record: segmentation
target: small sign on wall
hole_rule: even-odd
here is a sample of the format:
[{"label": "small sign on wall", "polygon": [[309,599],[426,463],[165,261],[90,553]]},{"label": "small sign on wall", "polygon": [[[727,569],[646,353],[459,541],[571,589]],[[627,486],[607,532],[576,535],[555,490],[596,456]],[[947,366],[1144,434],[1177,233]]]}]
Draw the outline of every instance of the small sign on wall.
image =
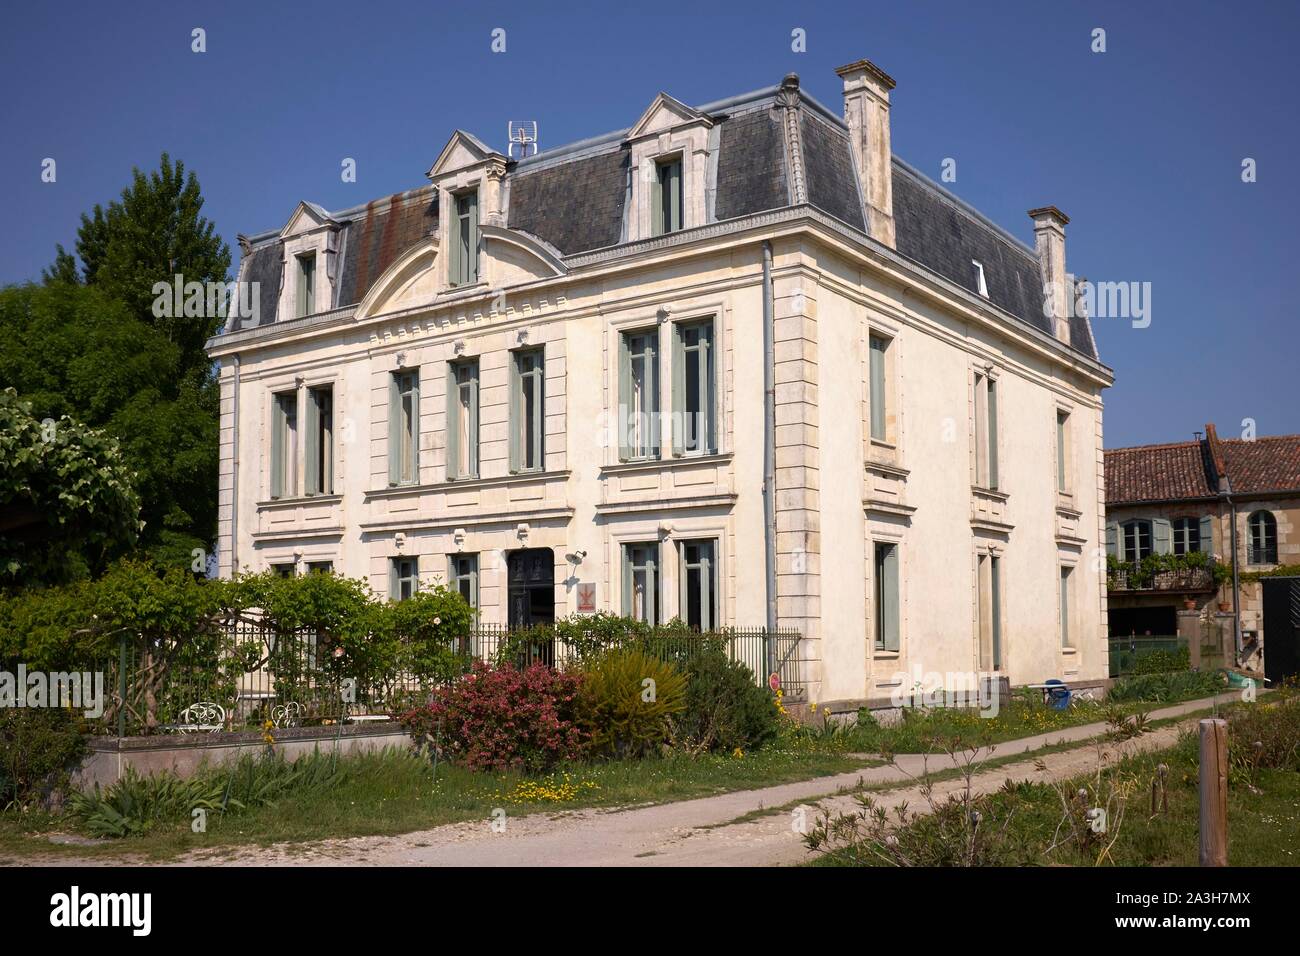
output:
[{"label": "small sign on wall", "polygon": [[576,612],[582,614],[591,614],[596,612],[596,587],[595,583],[579,582],[576,586]]}]

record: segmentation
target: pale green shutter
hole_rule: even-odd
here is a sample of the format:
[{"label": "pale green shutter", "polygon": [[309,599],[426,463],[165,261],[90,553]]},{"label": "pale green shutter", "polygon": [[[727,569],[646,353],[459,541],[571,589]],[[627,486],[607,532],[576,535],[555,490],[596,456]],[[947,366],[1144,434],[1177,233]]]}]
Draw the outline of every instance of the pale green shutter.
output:
[{"label": "pale green shutter", "polygon": [[632,573],[630,547],[625,545],[621,547],[622,557],[622,601],[621,608],[623,617],[630,617],[632,613]]},{"label": "pale green shutter", "polygon": [[713,563],[712,559],[713,547],[701,544],[700,549],[700,562],[699,575],[701,591],[700,597],[701,617],[701,631],[710,631],[716,624],[714,618],[712,576]]},{"label": "pale green shutter", "polygon": [[1000,558],[990,556],[991,622],[993,669],[998,671],[1002,666],[1000,614],[1001,601],[1000,590]]},{"label": "pale green shutter", "polygon": [[287,426],[283,403],[279,395],[273,395],[271,475],[271,498],[279,498],[284,496],[284,481],[285,441]]},{"label": "pale green shutter", "polygon": [[479,254],[479,222],[477,201],[478,195],[476,191],[468,196],[469,240],[469,256],[467,266],[467,284],[475,284],[478,280]]},{"label": "pale green shutter", "polygon": [[885,342],[881,339],[873,336],[870,340],[870,357],[869,372],[870,418],[871,438],[880,441],[887,441],[886,418]]},{"label": "pale green shutter", "polygon": [[389,565],[389,596],[390,600],[397,600],[400,595],[399,590],[399,578],[398,559],[394,558],[390,558]]},{"label": "pale green shutter", "polygon": [[459,197],[452,197],[448,228],[449,232],[449,239],[448,280],[450,285],[455,286],[463,283],[464,257],[462,250],[462,244],[460,210],[460,202]]},{"label": "pale green shutter", "polygon": [[653,625],[658,623],[657,590],[657,565],[658,547],[647,547],[646,568],[646,622]]},{"label": "pale green shutter", "polygon": [[700,365],[700,387],[703,392],[700,403],[703,418],[700,439],[702,452],[706,454],[717,453],[717,429],[718,407],[716,388],[716,355],[714,351],[714,325],[710,323],[701,328],[699,357]]},{"label": "pale green shutter", "polygon": [[459,399],[458,366],[454,363],[448,363],[446,382],[447,395],[446,410],[446,476],[449,481],[461,477],[459,473],[460,449],[459,445],[461,405]]},{"label": "pale green shutter", "polygon": [[631,458],[631,449],[629,444],[631,395],[631,360],[628,334],[619,334],[618,369],[618,407],[616,422],[619,451],[619,460],[626,461]]},{"label": "pale green shutter", "polygon": [[665,231],[674,231],[682,228],[682,209],[681,205],[682,195],[682,169],[680,161],[670,164],[668,170],[669,208],[669,222],[665,224]]},{"label": "pale green shutter", "polygon": [[412,380],[411,406],[412,410],[409,437],[409,450],[408,463],[412,482],[416,484],[420,483],[419,460],[420,418],[420,376],[418,370],[411,372]]},{"label": "pale green shutter", "polygon": [[1200,519],[1199,526],[1199,546],[1201,551],[1207,554],[1213,554],[1213,518],[1210,516],[1205,516]]},{"label": "pale green shutter", "polygon": [[1060,625],[1062,646],[1068,648],[1070,644],[1069,629],[1069,571],[1063,568],[1060,573]]},{"label": "pale green shutter", "polygon": [[389,485],[397,485],[401,481],[401,419],[400,396],[400,376],[396,373],[390,375],[388,413],[388,443]]},{"label": "pale green shutter", "polygon": [[319,410],[317,405],[318,395],[315,390],[308,390],[306,394],[304,450],[305,464],[305,494],[315,494],[321,491],[319,432]]},{"label": "pale green shutter", "polygon": [[520,441],[522,422],[523,403],[521,399],[522,381],[519,371],[519,353],[509,353],[509,407],[508,411],[509,425],[509,469],[512,474],[520,471],[522,450]]},{"label": "pale green shutter", "polygon": [[654,177],[652,189],[652,235],[659,235],[665,233],[663,186],[664,171],[662,165],[656,165],[654,172]]},{"label": "pale green shutter", "polygon": [[884,650],[899,651],[900,621],[900,596],[898,546],[893,544],[887,548],[883,563],[883,596]]},{"label": "pale green shutter", "polygon": [[1119,559],[1122,557],[1120,553],[1119,544],[1119,526],[1118,522],[1109,522],[1106,526],[1106,550],[1109,555]]},{"label": "pale green shutter", "polygon": [[647,334],[647,352],[645,357],[647,392],[645,404],[649,415],[649,440],[651,457],[659,458],[661,445],[660,408],[660,372],[659,351],[657,330]]},{"label": "pale green shutter", "polygon": [[1156,519],[1152,520],[1153,551],[1157,554],[1172,554],[1172,530],[1171,521],[1164,519]]},{"label": "pale green shutter", "polygon": [[1065,431],[1066,425],[1064,417],[1058,412],[1057,419],[1057,454],[1058,476],[1058,491],[1065,492],[1067,488],[1067,472]]},{"label": "pale green shutter", "polygon": [[470,416],[467,431],[468,438],[470,445],[466,459],[470,470],[470,477],[479,477],[479,365],[476,360],[469,368],[468,379],[468,385],[470,392],[470,399],[468,412]]},{"label": "pale green shutter", "polygon": [[672,376],[671,399],[672,455],[683,456],[685,449],[685,417],[686,413],[685,390],[685,365],[687,360],[684,345],[683,327],[674,324],[672,331]]},{"label": "pale green shutter", "polygon": [[999,488],[998,471],[998,420],[997,385],[995,380],[990,377],[987,381],[987,425],[989,488],[995,490]]}]

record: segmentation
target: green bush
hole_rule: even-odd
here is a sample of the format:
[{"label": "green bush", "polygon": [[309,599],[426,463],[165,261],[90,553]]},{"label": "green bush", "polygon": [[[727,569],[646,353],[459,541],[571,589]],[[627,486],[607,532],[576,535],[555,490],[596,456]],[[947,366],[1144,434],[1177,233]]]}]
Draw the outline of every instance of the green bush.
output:
[{"label": "green bush", "polygon": [[730,659],[718,643],[712,641],[686,663],[687,682],[685,710],[674,719],[675,737],[690,750],[724,752],[755,750],[775,739],[779,731],[779,717],[771,693],[756,684],[753,673],[744,664]]},{"label": "green bush", "polygon": [[1134,662],[1132,674],[1141,675],[1182,671],[1190,670],[1190,652],[1188,647],[1182,646],[1174,650],[1158,649],[1139,655]]},{"label": "green bush", "polygon": [[1107,696],[1108,701],[1119,702],[1140,701],[1165,702],[1202,696],[1208,696],[1223,690],[1223,684],[1220,678],[1212,673],[1186,670],[1146,674],[1116,679]]},{"label": "green bush", "polygon": [[48,800],[50,795],[66,787],[70,772],[77,766],[85,752],[85,743],[74,716],[63,710],[54,708],[2,708],[0,712],[0,809],[27,806],[38,800]]},{"label": "green bush", "polygon": [[614,649],[596,657],[586,665],[579,695],[581,722],[590,731],[592,751],[597,755],[620,758],[645,756],[662,748],[672,732],[672,718],[686,707],[686,678],[676,666],[637,649]]}]

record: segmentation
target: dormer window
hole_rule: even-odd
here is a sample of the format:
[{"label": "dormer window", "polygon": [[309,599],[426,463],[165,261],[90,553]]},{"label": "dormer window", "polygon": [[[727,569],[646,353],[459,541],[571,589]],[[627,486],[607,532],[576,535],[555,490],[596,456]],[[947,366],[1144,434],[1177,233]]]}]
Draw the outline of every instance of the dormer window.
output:
[{"label": "dormer window", "polygon": [[976,260],[972,260],[976,289],[979,295],[986,298],[989,296],[983,264]]},{"label": "dormer window", "polygon": [[449,281],[452,286],[472,285],[478,282],[479,269],[478,254],[478,238],[479,224],[477,191],[453,195],[454,214],[451,224],[451,248]]},{"label": "dormer window", "polygon": [[298,280],[296,300],[296,317],[303,317],[315,313],[315,283],[316,253],[297,256],[298,272]]},{"label": "dormer window", "polygon": [[656,175],[653,201],[653,216],[652,235],[661,235],[683,229],[682,211],[683,207],[682,168],[681,156],[656,162]]}]

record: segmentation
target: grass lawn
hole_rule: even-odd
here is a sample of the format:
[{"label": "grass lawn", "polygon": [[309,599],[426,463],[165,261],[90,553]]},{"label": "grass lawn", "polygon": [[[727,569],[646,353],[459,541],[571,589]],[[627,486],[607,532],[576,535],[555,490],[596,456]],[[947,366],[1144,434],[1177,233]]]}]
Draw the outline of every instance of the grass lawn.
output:
[{"label": "grass lawn", "polygon": [[[983,835],[982,864],[1014,866],[1061,865],[1197,866],[1199,845],[1198,741],[1190,732],[1173,748],[1129,757],[1101,773],[1078,777],[1056,788],[1047,783],[1023,782],[974,801]],[[1284,721],[1281,710],[1256,712],[1267,722],[1293,728],[1280,749],[1271,742],[1269,753],[1283,755],[1252,766],[1249,744],[1234,748],[1229,783],[1229,863],[1238,866],[1300,866],[1300,765],[1296,761],[1295,721],[1300,699],[1274,701],[1290,715]],[[892,836],[909,859],[943,864],[965,840],[967,812],[957,803],[893,831]],[[1108,805],[1111,826],[1104,835],[1087,835],[1052,847],[1065,814],[1061,794],[1074,795],[1083,788],[1089,796],[1076,807]],[[870,838],[817,857],[812,865],[890,865],[890,861],[874,851],[881,843]],[[1160,799],[1153,814],[1150,794],[1164,764],[1168,810]],[[1245,733],[1245,740],[1259,737],[1257,724]],[[1234,715],[1247,705],[1236,705],[1229,711],[1230,729]]]},{"label": "grass lawn", "polygon": [[209,814],[207,833],[191,833],[188,817],[160,822],[143,835],[68,846],[51,844],[50,834],[78,833],[68,817],[42,813],[0,813],[0,863],[34,853],[108,857],[130,854],[159,859],[197,849],[247,844],[262,845],[346,837],[394,835],[467,820],[488,820],[496,807],[514,815],[589,807],[619,807],[667,802],[842,773],[869,765],[833,742],[794,738],[742,757],[709,755],[693,758],[681,755],[636,761],[577,764],[543,778],[507,773],[478,773],[441,763],[435,779],[429,762],[398,751],[339,758],[346,775],[337,786],[324,791],[290,795],[269,804],[226,816]]}]

